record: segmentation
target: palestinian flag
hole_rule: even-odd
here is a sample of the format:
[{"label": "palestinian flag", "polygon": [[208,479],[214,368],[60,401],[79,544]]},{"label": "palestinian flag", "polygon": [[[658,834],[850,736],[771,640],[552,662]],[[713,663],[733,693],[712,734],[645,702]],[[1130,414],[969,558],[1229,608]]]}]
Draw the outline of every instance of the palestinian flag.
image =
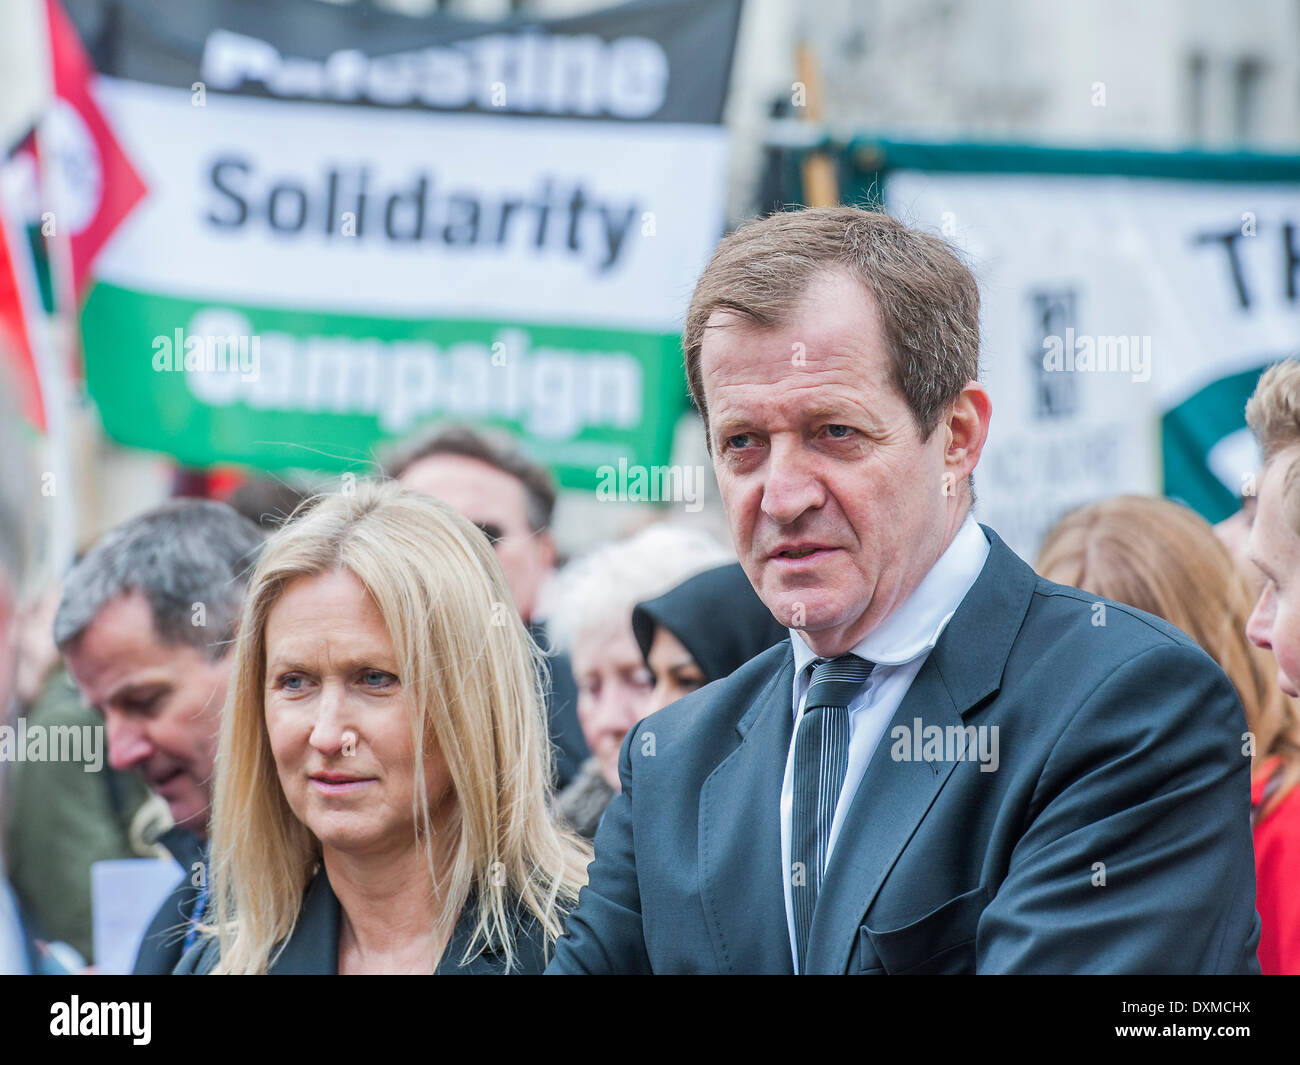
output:
[{"label": "palestinian flag", "polygon": [[73,290],[79,304],[87,288],[92,265],[109,238],[145,195],[146,187],[116,138],[94,95],[95,72],[75,28],[57,0],[46,0],[54,98],[42,125],[42,147],[52,155],[49,161],[57,222],[65,228],[70,243]]}]

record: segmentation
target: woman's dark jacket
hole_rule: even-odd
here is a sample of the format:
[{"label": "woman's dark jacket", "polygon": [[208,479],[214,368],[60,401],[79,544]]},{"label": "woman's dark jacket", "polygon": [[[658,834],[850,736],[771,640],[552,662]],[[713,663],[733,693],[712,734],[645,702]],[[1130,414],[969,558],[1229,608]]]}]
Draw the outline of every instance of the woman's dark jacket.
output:
[{"label": "woman's dark jacket", "polygon": [[[285,946],[268,970],[269,975],[337,975],[341,908],[322,865],[308,886],[298,920]],[[505,973],[505,957],[489,947],[465,964],[459,964],[472,935],[476,919],[474,901],[472,896],[464,908],[434,975],[499,975]],[[515,956],[511,974],[541,974],[545,968],[544,937],[540,927],[531,916],[525,920],[516,919],[512,931]],[[219,942],[214,937],[200,940],[186,953],[174,971],[175,975],[201,975],[210,973],[219,960]]]}]

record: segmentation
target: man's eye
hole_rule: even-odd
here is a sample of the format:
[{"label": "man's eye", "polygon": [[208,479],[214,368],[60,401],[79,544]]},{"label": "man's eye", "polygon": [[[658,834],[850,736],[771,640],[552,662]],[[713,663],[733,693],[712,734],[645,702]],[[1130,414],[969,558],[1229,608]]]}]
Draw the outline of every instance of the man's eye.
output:
[{"label": "man's eye", "polygon": [[843,425],[827,425],[826,430],[831,437],[839,439],[851,435],[854,431],[851,427]]},{"label": "man's eye", "polygon": [[736,434],[727,438],[724,442],[726,447],[730,449],[743,449],[750,444],[751,438],[749,434]]}]

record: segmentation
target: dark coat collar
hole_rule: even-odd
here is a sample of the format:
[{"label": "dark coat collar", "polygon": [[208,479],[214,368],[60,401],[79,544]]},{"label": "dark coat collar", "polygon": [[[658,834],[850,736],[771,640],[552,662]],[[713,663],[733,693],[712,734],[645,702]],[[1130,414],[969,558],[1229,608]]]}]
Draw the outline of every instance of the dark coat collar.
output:
[{"label": "dark coat collar", "polygon": [[[926,664],[933,663],[961,715],[998,690],[1010,650],[1026,614],[1037,577],[1033,570],[986,525],[980,525],[990,544],[990,552],[979,575],[941,635]],[[792,645],[787,640],[781,648],[773,648],[760,656],[772,667],[777,667],[773,684],[764,688],[735,726],[743,738],[772,703],[784,700],[788,714],[794,661]]]},{"label": "dark coat collar", "polygon": [[336,975],[338,971],[338,951],[341,908],[330,886],[322,864],[309,883],[297,921],[283,948],[268,969],[268,974],[283,975]]},{"label": "dark coat collar", "polygon": [[980,524],[991,546],[981,573],[946,627],[931,656],[959,714],[964,714],[999,689],[1012,646],[1024,621],[1038,578],[1032,569],[1002,541],[990,527]]},{"label": "dark coat collar", "polygon": [[[881,739],[851,803],[827,871],[826,882],[810,929],[807,972],[844,973],[860,926],[887,873],[955,768],[956,763],[892,762],[888,743]],[[1000,689],[1009,654],[1026,616],[1038,579],[1032,569],[1003,543],[993,530],[981,525],[991,545],[984,568],[939,639],[888,725],[920,718],[941,727],[960,726],[965,715]]]},{"label": "dark coat collar", "polygon": [[[322,865],[309,883],[297,923],[283,949],[267,972],[277,975],[336,975],[338,971],[339,936],[341,908]],[[434,974],[486,975],[501,974],[505,971],[505,955],[489,947],[465,964],[459,964],[472,938],[476,917],[476,897],[470,895]],[[514,973],[541,973],[545,966],[543,937],[535,921],[515,919],[512,930],[516,956]]]},{"label": "dark coat collar", "polygon": [[177,826],[173,826],[158,835],[156,842],[162,845],[185,870],[188,876],[195,864],[204,860],[205,844],[196,834],[187,829]]}]

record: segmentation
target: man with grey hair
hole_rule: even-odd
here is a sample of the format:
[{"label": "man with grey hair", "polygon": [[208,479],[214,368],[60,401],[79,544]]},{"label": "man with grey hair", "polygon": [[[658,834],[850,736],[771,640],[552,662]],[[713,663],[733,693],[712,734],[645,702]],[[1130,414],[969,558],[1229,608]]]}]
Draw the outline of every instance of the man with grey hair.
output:
[{"label": "man with grey hair", "polygon": [[221,502],[174,500],[110,530],[68,573],[54,624],[54,638],[87,702],[104,717],[110,766],[137,774],[167,802],[176,827],[160,839],[187,871],[184,880],[158,913],[141,947],[136,973],[169,973],[181,956],[181,936],[164,934],[189,918],[206,875],[194,876],[206,837],[217,736],[243,594],[263,538],[259,528]]}]

